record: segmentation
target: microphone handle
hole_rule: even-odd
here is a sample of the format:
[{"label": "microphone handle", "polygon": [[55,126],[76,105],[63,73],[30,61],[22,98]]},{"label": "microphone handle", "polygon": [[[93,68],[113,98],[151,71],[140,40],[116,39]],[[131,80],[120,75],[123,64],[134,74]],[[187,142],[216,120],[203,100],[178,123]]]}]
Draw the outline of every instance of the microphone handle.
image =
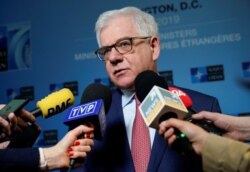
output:
[{"label": "microphone handle", "polygon": [[[172,142],[171,148],[183,155],[195,154],[195,151],[193,149],[192,144],[188,139],[184,133],[183,133],[179,130],[175,128],[174,129],[174,133],[177,137],[173,144]],[[167,120],[171,118],[177,118],[177,114],[173,112],[168,112],[166,113],[160,117],[159,122],[160,124],[163,121]],[[186,118],[191,118],[190,113],[188,113]]]},{"label": "microphone handle", "polygon": [[[70,158],[68,171],[66,172],[71,172],[71,170],[74,166],[75,162],[76,164],[77,159],[73,158]],[[78,139],[85,138],[84,133],[83,135],[78,137]],[[81,160],[84,161],[84,160],[85,159]]]},{"label": "microphone handle", "polygon": [[[66,172],[71,172],[71,171],[75,164],[77,160],[78,159],[72,158],[70,158],[68,171]],[[84,162],[84,158],[81,162],[83,163]]]},{"label": "microphone handle", "polygon": [[71,158],[70,159],[69,165],[68,172],[71,172],[71,170],[73,167],[75,163],[75,159]]},{"label": "microphone handle", "polygon": [[185,134],[180,131],[179,130],[175,128],[174,131],[174,132],[177,137],[177,138],[173,144],[172,143],[171,148],[183,155],[190,155],[195,154],[195,152],[192,146],[192,144],[188,139]]},{"label": "microphone handle", "polygon": [[188,113],[186,117],[183,119],[186,121],[188,121],[202,128],[208,132],[209,132],[222,136],[225,132],[224,130],[219,128],[213,123],[207,120],[198,120],[192,119],[192,115],[197,113],[194,109],[190,108],[188,108]]},{"label": "microphone handle", "polygon": [[[74,166],[75,163],[77,160],[78,159],[70,158],[69,167],[67,172],[71,172],[71,170]],[[82,125],[90,126],[93,126],[93,124],[89,122],[86,123]],[[77,138],[80,139],[86,138],[85,135],[85,134],[82,135]],[[81,160],[84,161],[84,160],[85,159]]]},{"label": "microphone handle", "polygon": [[33,116],[37,118],[38,116],[42,116],[42,112],[41,111],[39,108],[36,108],[30,111],[31,112]]}]

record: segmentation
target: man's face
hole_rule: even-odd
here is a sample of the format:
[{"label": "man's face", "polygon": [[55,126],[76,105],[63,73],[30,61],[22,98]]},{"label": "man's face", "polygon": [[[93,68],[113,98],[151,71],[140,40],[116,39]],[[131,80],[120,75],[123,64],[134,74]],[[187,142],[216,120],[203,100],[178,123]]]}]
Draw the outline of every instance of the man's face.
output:
[{"label": "man's face", "polygon": [[[142,39],[137,39],[133,40],[132,50],[124,54],[117,52],[115,48],[112,48],[108,58],[105,62],[106,69],[109,76],[113,83],[117,86],[122,89],[134,89],[134,81],[137,75],[141,72],[147,70],[156,70],[155,67],[156,60],[159,55],[159,51],[160,47],[158,38],[154,38]],[[126,17],[121,17],[118,19],[113,19],[108,25],[108,26],[101,30],[100,38],[101,46],[109,46],[117,42],[119,39],[127,37],[138,37],[142,36],[137,33],[133,23],[130,18]],[[146,36],[151,36],[150,34]]]}]

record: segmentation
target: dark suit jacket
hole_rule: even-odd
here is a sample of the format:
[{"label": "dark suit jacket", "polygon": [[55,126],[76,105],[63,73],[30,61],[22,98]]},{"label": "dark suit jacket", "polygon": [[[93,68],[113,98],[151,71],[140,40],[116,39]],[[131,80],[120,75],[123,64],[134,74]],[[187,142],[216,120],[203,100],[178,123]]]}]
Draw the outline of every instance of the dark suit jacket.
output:
[{"label": "dark suit jacket", "polygon": [[[134,172],[134,167],[126,131],[121,103],[121,91],[113,91],[112,103],[106,119],[107,125],[105,134],[103,140],[101,141],[96,140],[93,149],[86,159],[83,167],[73,171],[96,172]],[[156,130],[156,133],[152,149],[151,154],[148,170],[148,172],[195,172],[202,171],[202,165],[200,157],[195,155],[191,156],[184,156],[171,149],[166,142],[163,137],[159,135]],[[198,112],[199,111],[203,110],[220,112],[220,108],[217,99],[213,97],[193,91],[181,88],[185,92],[192,98],[193,104],[192,108]]]},{"label": "dark suit jacket", "polygon": [[38,148],[9,148],[5,149],[0,149],[0,171],[3,172],[19,171],[32,172],[39,171],[38,166],[39,168],[39,162],[40,158],[39,156],[39,152]]}]

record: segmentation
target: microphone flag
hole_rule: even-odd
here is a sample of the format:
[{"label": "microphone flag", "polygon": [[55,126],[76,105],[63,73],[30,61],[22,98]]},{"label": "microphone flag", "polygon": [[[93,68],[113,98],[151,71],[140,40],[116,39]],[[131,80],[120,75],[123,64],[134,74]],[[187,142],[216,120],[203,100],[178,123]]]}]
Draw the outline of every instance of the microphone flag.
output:
[{"label": "microphone flag", "polygon": [[162,115],[168,113],[177,114],[176,118],[181,119],[185,117],[188,112],[188,111],[178,95],[174,94],[171,92],[167,90],[157,86],[153,86],[153,87],[143,101],[139,107],[139,109],[144,119],[147,126],[157,129],[159,125],[159,121]]}]

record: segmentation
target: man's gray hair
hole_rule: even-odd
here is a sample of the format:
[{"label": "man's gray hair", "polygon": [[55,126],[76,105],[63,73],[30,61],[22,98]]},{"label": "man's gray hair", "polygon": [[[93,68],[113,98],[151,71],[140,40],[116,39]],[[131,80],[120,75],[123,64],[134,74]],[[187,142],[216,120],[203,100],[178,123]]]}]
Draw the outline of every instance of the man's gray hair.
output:
[{"label": "man's gray hair", "polygon": [[96,37],[99,47],[101,46],[100,43],[100,34],[101,30],[107,26],[108,26],[109,22],[112,20],[121,16],[127,16],[131,17],[134,21],[135,25],[135,27],[140,35],[141,36],[158,36],[158,26],[153,16],[135,7],[127,7],[123,8],[114,10],[107,11],[101,14],[98,19],[95,26],[96,36]]}]

